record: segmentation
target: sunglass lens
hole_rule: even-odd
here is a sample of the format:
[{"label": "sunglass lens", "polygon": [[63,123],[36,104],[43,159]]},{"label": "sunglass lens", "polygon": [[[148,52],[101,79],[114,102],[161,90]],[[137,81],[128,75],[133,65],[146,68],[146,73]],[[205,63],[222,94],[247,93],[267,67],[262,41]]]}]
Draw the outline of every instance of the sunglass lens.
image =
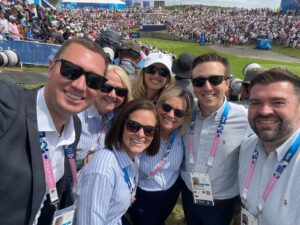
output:
[{"label": "sunglass lens", "polygon": [[107,80],[105,77],[92,73],[86,73],[86,82],[88,87],[96,90],[100,89]]},{"label": "sunglass lens", "polygon": [[147,67],[143,70],[147,73],[152,74],[153,74],[157,71],[155,66],[151,65]]},{"label": "sunglass lens", "polygon": [[221,84],[224,78],[223,76],[212,76],[208,78],[209,82],[213,85],[216,86]]},{"label": "sunglass lens", "polygon": [[170,73],[168,69],[164,67],[162,68],[160,68],[159,71],[159,75],[163,77],[168,77],[166,76],[170,75]]},{"label": "sunglass lens", "polygon": [[117,96],[121,97],[125,97],[127,95],[128,91],[128,90],[124,88],[120,88],[116,87],[115,90]]},{"label": "sunglass lens", "polygon": [[101,92],[106,93],[110,93],[113,89],[114,88],[110,85],[105,83],[102,85],[101,84],[100,90]]},{"label": "sunglass lens", "polygon": [[163,103],[162,106],[162,110],[165,112],[169,112],[173,109],[169,104]]},{"label": "sunglass lens", "polygon": [[133,121],[129,120],[128,119],[126,126],[127,130],[131,132],[135,133],[141,129],[141,128],[140,124],[137,123]]},{"label": "sunglass lens", "polygon": [[185,116],[186,114],[186,113],[180,110],[176,109],[174,111],[175,116],[179,118],[181,118]]},{"label": "sunglass lens", "polygon": [[79,78],[83,73],[83,72],[82,68],[70,62],[63,60],[61,62],[61,67],[60,72],[62,76],[70,80],[75,80]]},{"label": "sunglass lens", "polygon": [[206,79],[199,77],[192,80],[192,82],[193,86],[197,87],[201,87],[205,84],[206,80]]},{"label": "sunglass lens", "polygon": [[155,127],[147,126],[143,127],[143,128],[145,136],[149,137],[153,137],[155,132]]},{"label": "sunglass lens", "polygon": [[149,137],[153,137],[155,132],[155,129],[157,129],[153,126],[144,126],[134,121],[130,120],[128,120],[126,124],[126,129],[130,132],[134,133],[138,132],[142,127],[145,135],[145,136]]}]

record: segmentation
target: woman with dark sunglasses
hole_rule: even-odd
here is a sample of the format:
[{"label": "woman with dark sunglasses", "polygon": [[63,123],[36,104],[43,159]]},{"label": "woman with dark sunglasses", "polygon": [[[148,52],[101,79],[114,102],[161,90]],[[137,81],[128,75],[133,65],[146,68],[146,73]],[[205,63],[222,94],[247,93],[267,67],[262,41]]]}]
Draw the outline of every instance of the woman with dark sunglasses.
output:
[{"label": "woman with dark sunglasses", "polygon": [[158,127],[159,123],[157,112],[155,107],[150,101],[142,100],[135,100],[130,102],[123,107],[114,121],[106,137],[105,142],[106,149],[96,152],[92,159],[87,166],[83,168],[79,182],[79,194],[77,212],[77,225],[113,225],[122,224],[121,219],[122,216],[133,202],[135,198],[138,176],[139,161],[137,154],[144,152],[150,155],[155,155],[159,148],[159,140],[160,136]]},{"label": "woman with dark sunglasses", "polygon": [[171,70],[172,64],[172,60],[168,55],[161,53],[150,53],[145,60],[143,68],[139,73],[137,77],[132,80],[133,85],[134,89],[133,90],[133,99],[146,99],[154,102],[155,104],[160,94],[165,90],[172,88],[175,84],[175,80]]},{"label": "woman with dark sunglasses", "polygon": [[163,225],[176,204],[180,192],[181,180],[179,177],[179,170],[184,154],[184,149],[181,134],[188,128],[193,106],[193,98],[192,94],[178,87],[168,90],[162,93],[159,98],[156,106],[158,111],[160,122],[160,148],[158,152],[155,156],[150,156],[144,153],[139,155],[140,163],[140,173],[136,197],[136,201],[129,210],[130,216],[134,225]]},{"label": "woman with dark sunglasses", "polygon": [[81,121],[82,125],[82,133],[77,148],[76,155],[77,163],[77,167],[79,170],[82,166],[82,163],[86,164],[95,150],[100,149],[104,147],[104,142],[106,134],[118,110],[125,104],[132,99],[131,90],[131,85],[128,77],[125,71],[121,67],[114,65],[109,65],[108,68],[106,77],[108,81],[105,84],[101,85],[95,103],[90,107],[78,115]]}]

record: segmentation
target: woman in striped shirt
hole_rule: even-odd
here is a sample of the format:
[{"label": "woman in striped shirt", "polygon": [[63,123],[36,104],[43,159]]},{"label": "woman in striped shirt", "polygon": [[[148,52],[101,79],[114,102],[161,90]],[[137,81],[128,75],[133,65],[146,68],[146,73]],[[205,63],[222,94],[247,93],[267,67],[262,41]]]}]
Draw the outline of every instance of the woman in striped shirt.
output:
[{"label": "woman in striped shirt", "polygon": [[151,156],[143,153],[139,156],[140,160],[140,173],[136,197],[136,201],[129,210],[129,213],[134,225],[162,225],[165,221],[173,209],[177,201],[180,191],[180,185],[179,170],[184,154],[184,148],[181,135],[188,127],[191,115],[193,104],[193,99],[192,94],[178,87],[162,92],[157,102],[157,106],[160,122],[160,148],[158,154]]},{"label": "woman in striped shirt", "polygon": [[159,147],[159,138],[158,117],[155,107],[150,101],[142,100],[135,100],[126,104],[120,111],[107,134],[105,141],[106,148],[96,152],[91,161],[82,170],[79,182],[79,194],[77,212],[77,225],[122,225],[121,218],[133,201],[135,196],[138,177],[139,159],[135,156],[139,153],[145,152],[150,155],[156,154]]},{"label": "woman in striped shirt", "polygon": [[83,160],[84,158],[86,163],[89,157],[87,155],[91,156],[93,152],[99,149],[104,148],[104,142],[106,134],[109,128],[119,109],[132,99],[131,90],[131,85],[128,76],[124,70],[120,67],[115,65],[109,65],[106,76],[105,77],[109,80],[104,84],[103,84],[98,92],[98,96],[94,104],[82,112],[78,114],[82,124],[82,131],[79,142],[77,146],[76,156],[77,164],[77,169],[81,169]]}]

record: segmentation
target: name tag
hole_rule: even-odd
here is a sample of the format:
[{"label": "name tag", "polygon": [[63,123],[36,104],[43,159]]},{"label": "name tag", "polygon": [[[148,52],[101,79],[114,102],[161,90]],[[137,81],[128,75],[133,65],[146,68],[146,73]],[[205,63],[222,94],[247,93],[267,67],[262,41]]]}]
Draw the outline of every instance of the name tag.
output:
[{"label": "name tag", "polygon": [[209,177],[210,176],[206,173],[191,173],[190,178],[191,176],[191,181],[192,185],[194,202],[196,204],[203,205],[214,206],[213,196],[212,192],[211,183]]},{"label": "name tag", "polygon": [[258,225],[258,219],[247,210],[246,209],[242,207],[241,214],[241,225]]},{"label": "name tag", "polygon": [[75,209],[75,205],[72,205],[72,206],[65,208],[61,210],[55,211],[54,216],[52,223],[52,225],[72,225],[73,223]]}]

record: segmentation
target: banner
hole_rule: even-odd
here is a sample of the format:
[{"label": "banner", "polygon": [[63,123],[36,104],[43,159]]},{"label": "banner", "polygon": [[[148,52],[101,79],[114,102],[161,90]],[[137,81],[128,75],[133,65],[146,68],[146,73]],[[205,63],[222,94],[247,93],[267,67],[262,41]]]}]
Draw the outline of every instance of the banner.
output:
[{"label": "banner", "polygon": [[300,0],[282,0],[281,3],[281,9],[284,14],[285,12],[286,14],[287,10],[300,10]]},{"label": "banner", "polygon": [[20,63],[26,64],[41,65],[48,65],[50,60],[53,59],[54,56],[58,49],[59,49],[60,45],[48,44],[36,42],[22,41],[7,41],[1,40],[0,43],[0,50],[12,50],[16,52],[19,56],[20,60]]}]

